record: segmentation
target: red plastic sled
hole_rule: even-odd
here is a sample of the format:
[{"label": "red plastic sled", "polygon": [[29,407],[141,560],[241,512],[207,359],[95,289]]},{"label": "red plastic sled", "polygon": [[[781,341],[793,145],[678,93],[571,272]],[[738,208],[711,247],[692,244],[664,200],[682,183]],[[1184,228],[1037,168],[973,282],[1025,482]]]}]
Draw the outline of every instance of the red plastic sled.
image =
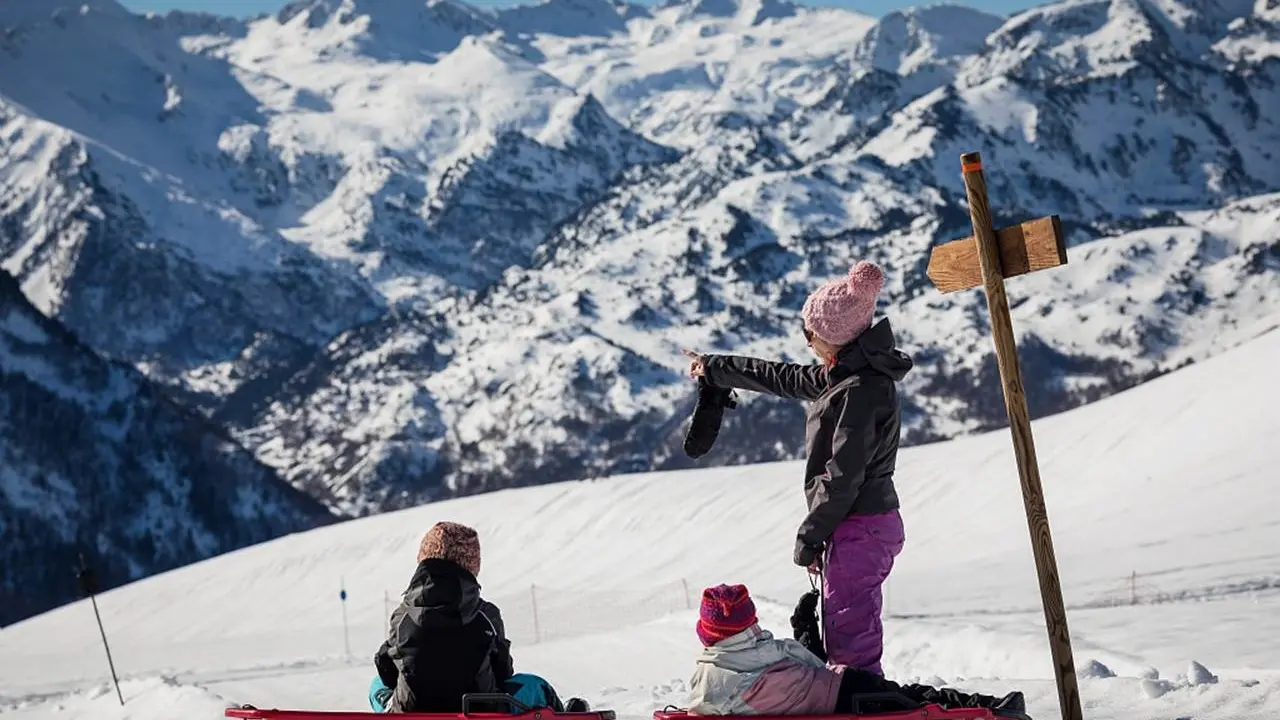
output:
[{"label": "red plastic sled", "polygon": [[[887,712],[807,716],[789,715],[757,715],[749,716],[749,720],[1002,720],[985,708],[946,709],[936,704],[927,704],[914,708]],[[653,714],[654,720],[708,720],[702,716],[691,715],[683,711],[658,711]],[[729,720],[725,717],[718,717],[714,720]],[[737,716],[744,720],[748,720],[748,716]]]},{"label": "red plastic sled", "polygon": [[[853,713],[809,716],[783,715],[752,715],[748,720],[1002,720],[988,708],[965,708],[947,709],[937,704],[918,705],[895,692],[858,697],[855,701]],[[610,710],[597,710],[579,713],[557,712],[549,708],[529,708],[507,695],[468,695],[463,698],[463,713],[410,713],[394,715],[405,720],[616,720],[616,714]],[[370,712],[263,709],[244,706],[225,710],[225,717],[240,720],[369,720],[382,714]],[[653,712],[653,720],[707,720],[683,710],[670,708]],[[473,712],[469,709],[475,702],[495,702],[512,707],[516,712]],[[871,702],[883,706],[896,704],[899,709],[862,712],[858,704]],[[715,720],[731,720],[724,716]]]},{"label": "red plastic sled", "polygon": [[[407,720],[616,720],[615,712],[608,710],[603,710],[575,713],[557,712],[549,708],[532,708],[505,694],[467,694],[462,699],[463,709],[462,713],[398,713],[390,716]],[[385,714],[372,712],[261,709],[250,706],[225,709],[225,717],[240,720],[370,720]],[[511,707],[515,712],[471,711],[476,704],[495,705]]]},{"label": "red plastic sled", "polygon": [[[871,714],[857,714],[810,716],[751,716],[750,720],[998,720],[989,709],[977,708],[945,709],[934,703],[913,709]],[[516,715],[505,713],[444,714],[422,713],[398,714],[394,716],[408,720],[458,720],[462,718],[482,718],[489,720],[615,720],[614,711],[595,711],[584,713],[557,713],[548,709],[539,709]],[[230,708],[225,711],[225,717],[241,720],[367,720],[382,714],[370,712],[291,710],[246,708]],[[699,716],[694,716],[682,711],[658,711],[653,714],[654,720],[704,720]]]},{"label": "red plastic sled", "polygon": [[[889,691],[856,695],[853,699],[852,712],[810,716],[782,715],[754,715],[740,720],[1004,720],[987,708],[964,708],[948,709],[934,703],[920,704],[897,692]],[[653,713],[653,720],[712,720],[689,714],[686,710],[670,708]],[[725,717],[714,720],[727,720]]]},{"label": "red plastic sled", "polygon": [[[583,713],[557,713],[549,709],[535,709],[525,713],[516,714],[504,713],[475,713],[465,714],[407,713],[390,715],[389,717],[408,720],[459,720],[463,718],[493,720],[616,720],[613,711],[595,711]],[[242,720],[367,720],[384,716],[384,714],[371,712],[294,710],[243,708],[227,708],[224,717]]]}]

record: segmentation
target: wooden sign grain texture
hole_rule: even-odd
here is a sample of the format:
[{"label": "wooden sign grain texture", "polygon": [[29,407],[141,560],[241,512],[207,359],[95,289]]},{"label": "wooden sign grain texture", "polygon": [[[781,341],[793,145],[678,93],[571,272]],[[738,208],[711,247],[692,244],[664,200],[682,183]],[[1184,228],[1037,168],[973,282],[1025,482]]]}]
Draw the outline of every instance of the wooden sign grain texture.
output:
[{"label": "wooden sign grain texture", "polygon": [[[1054,215],[1027,221],[995,232],[1003,278],[1009,278],[1067,264],[1065,241],[1058,216]],[[941,293],[949,293],[981,286],[983,282],[978,258],[979,250],[975,237],[971,236],[933,247],[926,274]]]}]

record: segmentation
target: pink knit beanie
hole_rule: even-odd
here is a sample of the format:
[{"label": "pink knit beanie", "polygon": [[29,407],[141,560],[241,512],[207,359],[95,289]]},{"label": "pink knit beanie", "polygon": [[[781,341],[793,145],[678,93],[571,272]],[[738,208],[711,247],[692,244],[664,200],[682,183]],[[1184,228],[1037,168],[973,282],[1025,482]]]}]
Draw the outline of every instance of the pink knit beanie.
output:
[{"label": "pink knit beanie", "polygon": [[704,589],[701,601],[699,618],[696,625],[696,633],[703,644],[708,647],[744,631],[757,623],[756,608],[747,588],[742,585],[721,585]]},{"label": "pink knit beanie", "polygon": [[835,346],[845,346],[870,327],[878,295],[884,283],[884,274],[880,267],[868,261],[859,261],[851,268],[846,277],[826,283],[811,294],[803,306],[802,313],[805,327],[818,337]]}]

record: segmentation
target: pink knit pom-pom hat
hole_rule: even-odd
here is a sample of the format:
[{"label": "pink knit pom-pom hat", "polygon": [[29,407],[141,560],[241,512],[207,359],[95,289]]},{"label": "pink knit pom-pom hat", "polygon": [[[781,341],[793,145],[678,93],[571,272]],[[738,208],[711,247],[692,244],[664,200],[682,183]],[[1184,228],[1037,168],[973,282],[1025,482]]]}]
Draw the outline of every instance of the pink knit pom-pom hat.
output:
[{"label": "pink knit pom-pom hat", "polygon": [[885,280],[883,272],[878,265],[867,261],[859,261],[849,271],[845,277],[826,283],[813,292],[806,300],[802,312],[805,327],[819,338],[835,346],[845,346],[870,327],[878,296]]},{"label": "pink knit pom-pom hat", "polygon": [[758,622],[755,605],[746,587],[740,584],[732,585],[722,584],[704,589],[701,601],[699,618],[696,625],[696,633],[704,645],[709,647],[746,630]]}]

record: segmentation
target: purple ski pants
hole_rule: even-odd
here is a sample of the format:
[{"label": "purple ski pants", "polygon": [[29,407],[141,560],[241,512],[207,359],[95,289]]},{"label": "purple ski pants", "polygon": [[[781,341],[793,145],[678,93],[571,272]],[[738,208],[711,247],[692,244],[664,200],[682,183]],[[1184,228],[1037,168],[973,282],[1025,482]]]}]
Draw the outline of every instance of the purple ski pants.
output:
[{"label": "purple ski pants", "polygon": [[882,587],[905,543],[904,525],[899,512],[893,511],[889,513],[851,516],[841,523],[826,546],[823,567],[823,636],[829,664],[848,665],[883,677],[881,662],[883,650]]}]

